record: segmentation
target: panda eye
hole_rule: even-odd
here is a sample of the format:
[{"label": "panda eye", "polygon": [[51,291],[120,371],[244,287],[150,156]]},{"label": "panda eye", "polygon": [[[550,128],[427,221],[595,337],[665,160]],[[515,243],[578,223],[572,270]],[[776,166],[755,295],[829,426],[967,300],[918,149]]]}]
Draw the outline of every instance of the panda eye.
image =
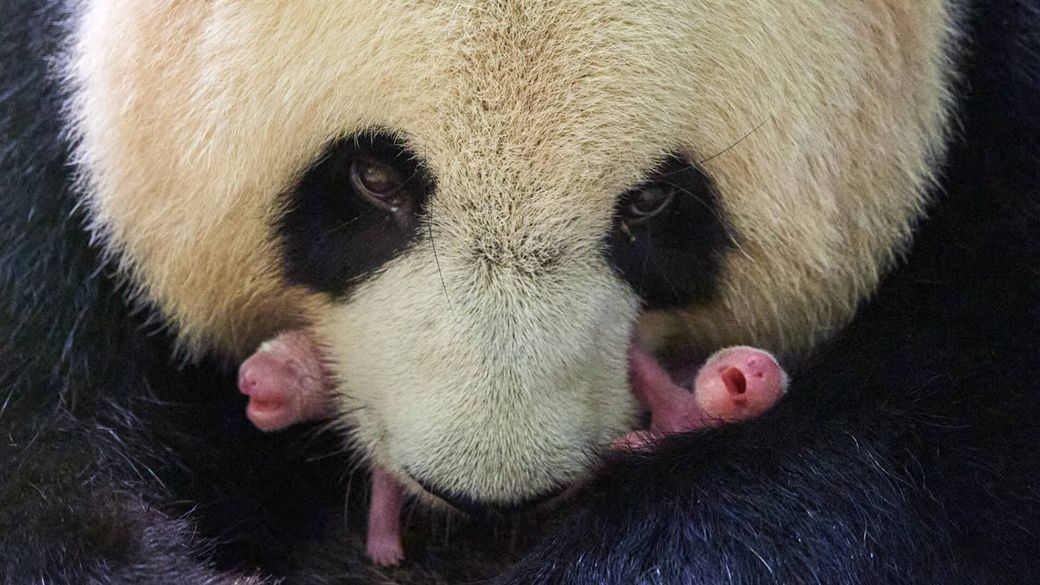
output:
[{"label": "panda eye", "polygon": [[672,204],[675,194],[675,187],[667,184],[657,183],[628,192],[622,211],[629,225],[642,223],[659,214]]},{"label": "panda eye", "polygon": [[354,189],[366,200],[373,205],[391,213],[395,213],[409,203],[407,196],[403,188],[405,182],[395,167],[378,159],[367,156],[360,156],[352,161],[350,168],[350,179]]}]

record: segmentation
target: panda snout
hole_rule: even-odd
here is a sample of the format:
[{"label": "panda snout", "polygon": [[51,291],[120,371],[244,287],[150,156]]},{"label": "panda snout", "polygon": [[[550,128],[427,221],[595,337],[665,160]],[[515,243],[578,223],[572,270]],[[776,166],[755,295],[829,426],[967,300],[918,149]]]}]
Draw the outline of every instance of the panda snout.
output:
[{"label": "panda snout", "polygon": [[468,495],[441,488],[435,484],[411,472],[407,472],[409,477],[422,487],[425,491],[445,502],[454,508],[468,515],[480,518],[495,516],[508,516],[517,515],[531,511],[555,499],[566,491],[565,487],[561,486],[516,502],[506,503],[485,502]]},{"label": "panda snout", "polygon": [[[469,514],[514,514],[538,506],[590,471],[596,450],[631,429],[639,408],[627,385],[627,345],[639,306],[636,296],[599,256],[563,262],[542,239],[531,238],[518,247],[510,243],[482,251],[480,264],[452,252],[450,237],[439,240],[439,260],[425,247],[402,257],[356,291],[347,301],[331,306],[321,325],[339,386],[337,396],[344,427],[372,459],[414,488]],[[544,250],[530,265],[531,250]],[[469,250],[469,241],[456,246]]]}]

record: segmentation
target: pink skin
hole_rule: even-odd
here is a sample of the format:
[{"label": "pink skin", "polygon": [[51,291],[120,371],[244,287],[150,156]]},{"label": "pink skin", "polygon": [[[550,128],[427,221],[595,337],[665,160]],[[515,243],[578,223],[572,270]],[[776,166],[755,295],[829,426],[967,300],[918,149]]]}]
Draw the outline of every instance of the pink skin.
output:
[{"label": "pink skin", "polygon": [[258,429],[267,432],[280,430],[300,422],[322,418],[330,414],[332,385],[331,377],[322,362],[319,350],[307,334],[299,331],[291,331],[280,335],[264,343],[240,366],[238,379],[240,392],[250,397],[245,414]]},{"label": "pink skin", "polygon": [[[692,392],[676,384],[651,355],[635,347],[630,350],[630,369],[634,395],[652,412],[650,429],[629,433],[612,443],[615,448],[648,449],[665,434],[694,430],[755,417],[772,407],[786,389],[786,375],[771,355],[764,351],[748,347],[727,348],[713,355],[698,372]],[[246,412],[251,423],[264,432],[280,430],[297,423],[323,418],[331,414],[334,383],[323,362],[319,348],[304,331],[289,331],[266,342],[240,366],[239,389],[250,398]],[[366,551],[371,561],[381,566],[397,566],[403,559],[400,518],[403,500],[403,488],[389,471],[377,465],[372,468],[371,503],[368,524]]]},{"label": "pink skin", "polygon": [[696,430],[754,418],[769,410],[785,392],[788,380],[786,375],[773,356],[763,350],[744,346],[736,346],[721,350],[709,358],[696,375],[692,391],[674,383],[669,375],[649,353],[634,347],[630,350],[630,373],[634,394],[651,413],[651,422],[649,430],[631,432],[613,442],[613,447],[637,450],[648,449],[665,435]]},{"label": "pink skin", "polygon": [[399,564],[404,557],[401,535],[401,514],[403,499],[403,489],[390,472],[379,466],[374,466],[371,473],[372,489],[366,544],[366,552],[370,560],[381,566],[393,566]]},{"label": "pink skin", "polygon": [[[259,429],[266,432],[281,430],[297,423],[324,418],[332,413],[334,383],[323,363],[320,350],[306,333],[299,331],[289,331],[266,342],[239,367],[239,390],[250,398],[245,412],[250,421]],[[372,466],[372,490],[366,549],[369,558],[379,566],[397,565],[403,558],[400,528],[403,489],[388,471],[379,466]]]}]

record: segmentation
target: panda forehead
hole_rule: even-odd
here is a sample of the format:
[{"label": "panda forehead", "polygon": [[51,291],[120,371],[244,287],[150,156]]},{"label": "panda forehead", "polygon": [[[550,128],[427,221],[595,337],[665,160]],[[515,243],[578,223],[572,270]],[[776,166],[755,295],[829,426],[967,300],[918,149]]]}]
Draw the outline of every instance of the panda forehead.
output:
[{"label": "panda forehead", "polygon": [[[659,49],[678,46],[668,35],[627,18],[616,3],[544,3],[528,6],[492,3],[410,6],[393,26],[387,26],[385,11],[357,11],[368,16],[322,23],[335,32],[304,41],[284,64],[283,76],[303,77],[336,54],[335,65],[314,76],[315,85],[298,98],[282,100],[319,110],[301,125],[295,115],[271,119],[258,130],[265,133],[280,125],[295,124],[283,132],[298,138],[306,155],[272,162],[272,169],[292,158],[298,170],[319,157],[324,146],[339,136],[378,129],[400,136],[436,179],[439,190],[450,198],[486,198],[489,193],[501,192],[522,198],[550,198],[587,208],[599,207],[645,177],[664,157],[690,149],[682,143],[690,124],[684,124],[694,84],[678,82],[672,67],[650,62]],[[257,47],[272,46],[271,31],[255,28]],[[234,74],[224,70],[213,77],[234,80]],[[250,29],[228,22],[236,30]]]},{"label": "panda forehead", "polygon": [[[620,18],[616,6],[591,4],[578,8],[565,3],[528,8],[490,3],[440,14],[433,25],[415,33],[435,48],[428,50],[393,45],[379,56],[388,62],[370,67],[382,71],[422,71],[401,85],[386,84],[386,92],[369,104],[350,106],[361,118],[357,124],[388,128],[401,135],[446,190],[508,189],[566,197],[568,193],[589,193],[608,198],[644,177],[662,158],[683,148],[681,137],[689,125],[682,123],[684,96],[676,95],[675,73],[646,62],[651,35]],[[350,70],[341,84],[352,87],[368,83],[361,70]]]},{"label": "panda forehead", "polygon": [[[498,204],[511,204],[518,213],[517,205],[542,202],[553,206],[546,212],[557,215],[569,208],[577,215],[610,215],[617,199],[627,190],[651,178],[656,170],[668,156],[686,159],[681,153],[669,150],[670,144],[648,141],[643,152],[621,151],[608,143],[584,156],[573,144],[548,141],[526,148],[521,144],[508,144],[501,148],[481,143],[477,136],[464,143],[446,142],[440,134],[428,142],[412,134],[393,133],[414,164],[421,169],[433,188],[431,196],[435,206],[451,205],[458,209],[477,210]],[[361,134],[370,134],[372,130],[364,130]]]}]

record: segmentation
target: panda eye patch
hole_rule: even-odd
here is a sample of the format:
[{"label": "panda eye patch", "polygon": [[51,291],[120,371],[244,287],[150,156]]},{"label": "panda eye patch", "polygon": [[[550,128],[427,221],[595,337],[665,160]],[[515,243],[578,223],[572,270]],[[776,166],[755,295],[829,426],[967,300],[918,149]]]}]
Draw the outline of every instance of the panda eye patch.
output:
[{"label": "panda eye patch", "polygon": [[663,161],[646,177],[645,181],[624,191],[617,200],[612,227],[606,237],[606,251],[608,260],[617,273],[630,284],[648,308],[663,309],[681,306],[710,297],[714,292],[722,255],[729,241],[728,228],[721,215],[714,184],[704,172],[680,154],[673,154]]},{"label": "panda eye patch", "polygon": [[353,160],[350,166],[350,180],[355,191],[371,204],[391,213],[396,213],[400,211],[411,212],[410,199],[403,188],[405,184],[400,172],[391,164],[371,156],[360,155]]},{"label": "panda eye patch", "polygon": [[669,207],[675,196],[675,187],[671,185],[662,183],[656,183],[629,192],[624,198],[624,205],[622,211],[625,217],[626,225],[631,226],[644,222],[659,214]]},{"label": "panda eye patch", "polygon": [[422,214],[435,185],[433,178],[419,157],[404,140],[392,134],[378,131],[366,131],[338,139],[331,143],[301,175],[296,185],[284,194],[285,212],[279,217],[277,228],[282,249],[284,274],[287,281],[338,297],[344,297],[360,282],[405,250],[420,238]]}]

